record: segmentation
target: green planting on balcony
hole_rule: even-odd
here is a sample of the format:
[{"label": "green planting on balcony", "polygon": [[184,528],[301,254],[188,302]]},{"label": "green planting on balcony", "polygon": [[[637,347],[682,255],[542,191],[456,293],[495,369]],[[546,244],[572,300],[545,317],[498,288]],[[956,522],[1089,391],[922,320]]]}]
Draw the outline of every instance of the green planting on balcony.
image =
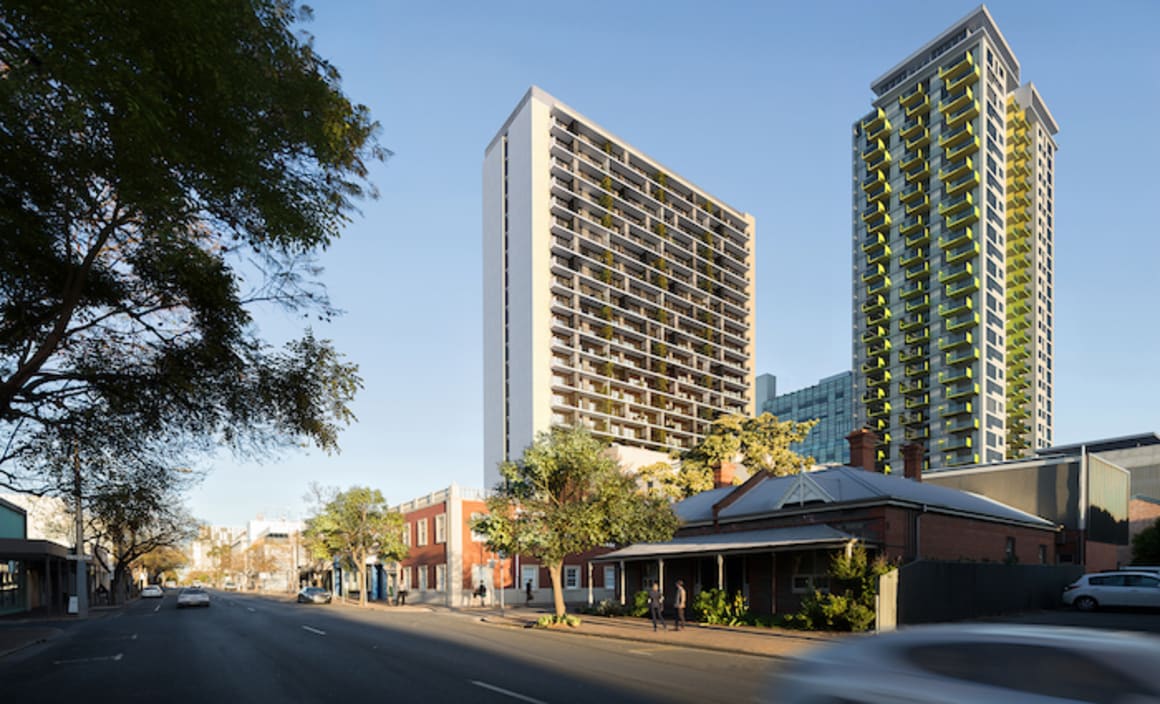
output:
[{"label": "green planting on balcony", "polygon": [[601,218],[601,223],[604,227],[609,228],[613,227],[613,219],[610,213],[605,213]]},{"label": "green planting on balcony", "polygon": [[607,153],[611,154],[613,146],[610,141],[605,141],[603,146],[603,150]]},{"label": "green planting on balcony", "polygon": [[668,349],[666,344],[662,342],[653,342],[653,354],[659,356],[664,357],[668,355]]},{"label": "green planting on balcony", "polygon": [[714,351],[713,346],[707,342],[702,345],[701,350],[702,354],[709,356],[713,356]]},{"label": "green planting on balcony", "polygon": [[656,223],[654,226],[654,230],[659,237],[667,238],[667,226],[663,223]]},{"label": "green planting on balcony", "polygon": [[601,310],[601,317],[607,321],[611,321],[613,317],[613,311],[610,306],[604,305]]},{"label": "green planting on balcony", "polygon": [[654,275],[654,284],[659,288],[663,290],[668,290],[669,284],[668,278],[662,273],[657,273],[659,274]]},{"label": "green planting on balcony", "polygon": [[710,201],[706,200],[702,205],[702,208],[708,213],[712,215],[716,209],[714,204]]},{"label": "green planting on balcony", "polygon": [[603,375],[607,377],[612,377],[614,372],[614,367],[613,362],[607,361],[602,364],[601,370]]},{"label": "green planting on balcony", "polygon": [[613,336],[614,332],[612,325],[604,325],[601,329],[601,336],[607,340],[611,340]]},{"label": "green planting on balcony", "polygon": [[653,195],[656,200],[662,203],[666,203],[666,192],[662,189],[658,188],[653,190]]}]

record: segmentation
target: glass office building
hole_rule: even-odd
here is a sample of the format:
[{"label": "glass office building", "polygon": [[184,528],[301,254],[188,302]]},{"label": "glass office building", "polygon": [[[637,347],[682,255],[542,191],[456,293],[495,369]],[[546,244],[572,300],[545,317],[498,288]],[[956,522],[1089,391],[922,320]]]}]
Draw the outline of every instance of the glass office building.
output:
[{"label": "glass office building", "polygon": [[853,378],[852,372],[846,371],[823,379],[809,387],[781,395],[776,395],[776,377],[768,374],[757,377],[757,401],[759,413],[768,412],[783,420],[791,420],[802,422],[815,419],[820,421],[810,433],[805,442],[792,444],[791,449],[803,456],[812,456],[817,464],[847,464],[849,454],[846,436],[853,431],[852,417],[853,405],[852,400]]}]

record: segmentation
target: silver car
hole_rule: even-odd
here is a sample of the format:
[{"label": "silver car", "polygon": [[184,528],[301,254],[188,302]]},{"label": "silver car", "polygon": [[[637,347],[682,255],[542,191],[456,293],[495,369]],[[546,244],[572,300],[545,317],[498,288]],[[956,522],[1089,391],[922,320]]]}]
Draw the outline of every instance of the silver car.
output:
[{"label": "silver car", "polygon": [[178,595],[177,606],[179,608],[196,606],[209,607],[210,605],[209,594],[202,589],[192,588],[186,588]]},{"label": "silver car", "polygon": [[852,637],[834,646],[820,649],[786,665],[769,687],[764,700],[781,704],[817,704],[821,702],[851,704],[969,704],[978,703],[1061,704],[1065,702],[1113,702],[1127,704],[1160,704],[1160,682],[1152,675],[1160,658],[1160,639],[1148,635],[1084,629],[993,624],[973,625],[919,626],[881,635]]},{"label": "silver car", "polygon": [[332,597],[329,591],[319,587],[306,587],[299,592],[297,598],[298,603],[327,604],[331,603]]},{"label": "silver car", "polygon": [[1082,611],[1091,611],[1100,607],[1133,607],[1160,608],[1160,575],[1152,572],[1122,570],[1083,575],[1073,583],[1065,588],[1062,596],[1064,603]]}]

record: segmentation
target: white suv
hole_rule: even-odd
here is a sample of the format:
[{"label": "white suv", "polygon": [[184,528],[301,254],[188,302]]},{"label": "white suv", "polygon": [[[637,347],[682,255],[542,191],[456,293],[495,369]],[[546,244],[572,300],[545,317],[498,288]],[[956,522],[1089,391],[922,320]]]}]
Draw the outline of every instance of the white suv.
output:
[{"label": "white suv", "polygon": [[1090,611],[1103,606],[1140,607],[1160,608],[1160,573],[1123,570],[1119,571],[1088,574],[1081,577],[1063,590],[1063,602],[1082,611]]}]

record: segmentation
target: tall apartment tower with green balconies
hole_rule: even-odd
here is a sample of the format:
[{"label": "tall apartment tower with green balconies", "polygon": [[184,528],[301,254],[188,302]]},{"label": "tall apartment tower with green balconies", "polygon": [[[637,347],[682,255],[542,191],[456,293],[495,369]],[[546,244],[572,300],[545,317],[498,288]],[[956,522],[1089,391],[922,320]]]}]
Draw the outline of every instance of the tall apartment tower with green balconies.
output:
[{"label": "tall apartment tower with green balconies", "polygon": [[490,487],[499,480],[499,463],[517,459],[538,433],[556,425],[583,426],[614,445],[623,465],[649,451],[664,459],[670,450],[687,449],[701,440],[720,413],[754,413],[755,218],[712,195],[538,87],[530,89],[486,149],[483,168],[484,445],[485,484]]},{"label": "tall apartment tower with green balconies", "polygon": [[981,463],[1029,454],[1053,442],[1053,173],[1058,126],[1033,84],[1020,85],[1020,65],[987,9],[981,6],[874,81],[873,109],[853,125],[853,357],[856,388],[855,423],[879,434],[878,461],[882,469],[901,467],[902,447],[913,442],[925,446],[928,470]]}]

